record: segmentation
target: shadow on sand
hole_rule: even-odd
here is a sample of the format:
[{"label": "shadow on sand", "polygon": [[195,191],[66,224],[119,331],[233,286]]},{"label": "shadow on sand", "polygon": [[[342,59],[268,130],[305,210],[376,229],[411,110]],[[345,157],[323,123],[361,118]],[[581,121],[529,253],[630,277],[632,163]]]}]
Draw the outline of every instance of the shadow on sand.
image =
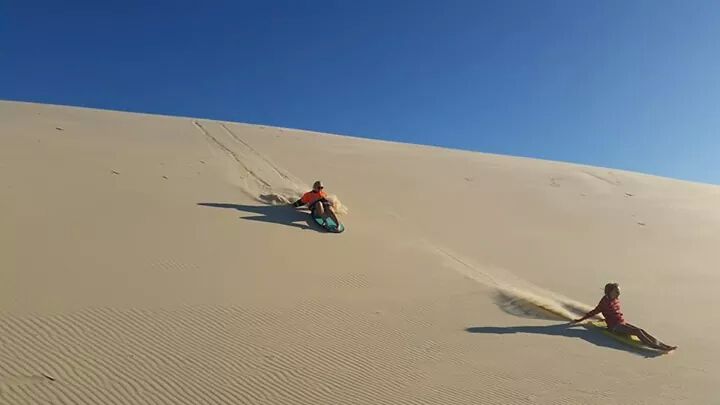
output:
[{"label": "shadow on sand", "polygon": [[600,347],[624,351],[629,353],[647,358],[653,358],[664,354],[660,352],[655,353],[639,349],[635,349],[629,346],[615,340],[599,332],[586,329],[580,326],[564,323],[542,326],[522,326],[500,327],[470,327],[465,329],[468,333],[491,334],[515,334],[519,333],[534,334],[539,334],[555,336],[560,336],[580,339]]},{"label": "shadow on sand", "polygon": [[253,216],[243,216],[242,219],[253,221],[257,221],[284,225],[302,229],[317,229],[311,225],[310,217],[307,212],[300,211],[292,207],[283,205],[279,206],[263,205],[247,205],[224,203],[198,203],[197,205],[201,206],[218,208],[233,209],[247,213],[258,214]]}]

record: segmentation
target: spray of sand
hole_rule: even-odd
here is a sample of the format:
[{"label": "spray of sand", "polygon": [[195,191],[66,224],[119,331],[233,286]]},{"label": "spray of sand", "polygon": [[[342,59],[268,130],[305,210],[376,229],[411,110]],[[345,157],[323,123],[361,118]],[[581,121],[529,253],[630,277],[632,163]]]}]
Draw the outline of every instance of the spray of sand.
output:
[{"label": "spray of sand", "polygon": [[436,252],[445,258],[445,265],[459,272],[465,276],[494,290],[494,302],[504,311],[510,314],[527,318],[542,319],[560,321],[568,321],[574,319],[592,309],[587,305],[534,285],[518,277],[514,274],[504,269],[476,265],[472,261],[446,249],[438,247],[426,241],[427,246],[432,247]]},{"label": "spray of sand", "polygon": [[526,289],[521,289],[510,287],[501,287],[496,289],[495,302],[503,311],[513,315],[528,318],[562,321],[569,321],[588,311],[590,307],[553,293],[547,291],[539,290],[537,292]]}]

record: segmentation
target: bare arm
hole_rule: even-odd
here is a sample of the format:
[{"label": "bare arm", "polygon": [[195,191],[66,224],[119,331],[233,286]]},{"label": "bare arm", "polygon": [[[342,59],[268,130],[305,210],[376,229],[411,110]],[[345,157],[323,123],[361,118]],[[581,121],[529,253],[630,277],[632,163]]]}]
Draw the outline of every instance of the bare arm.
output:
[{"label": "bare arm", "polygon": [[596,315],[600,313],[601,311],[602,299],[594,309],[587,313],[582,317],[574,320],[571,322],[576,323],[581,322]]}]

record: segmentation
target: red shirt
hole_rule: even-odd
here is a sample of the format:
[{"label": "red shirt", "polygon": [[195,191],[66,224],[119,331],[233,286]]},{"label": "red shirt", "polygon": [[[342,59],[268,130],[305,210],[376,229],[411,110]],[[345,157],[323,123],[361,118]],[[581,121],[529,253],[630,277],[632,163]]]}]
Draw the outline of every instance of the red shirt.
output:
[{"label": "red shirt", "polygon": [[608,328],[610,329],[619,324],[626,324],[622,313],[620,310],[620,306],[619,299],[610,299],[606,296],[603,297],[595,308],[586,315],[585,318],[589,318],[602,312]]},{"label": "red shirt", "polygon": [[315,202],[319,200],[327,197],[327,195],[324,191],[320,190],[319,192],[313,191],[308,192],[303,195],[300,200],[303,204],[307,205],[311,205]]}]

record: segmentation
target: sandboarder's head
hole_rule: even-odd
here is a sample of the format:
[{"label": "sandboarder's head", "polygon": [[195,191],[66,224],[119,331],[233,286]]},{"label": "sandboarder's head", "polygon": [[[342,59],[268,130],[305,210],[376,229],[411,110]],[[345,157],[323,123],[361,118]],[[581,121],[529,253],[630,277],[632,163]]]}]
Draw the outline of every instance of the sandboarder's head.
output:
[{"label": "sandboarder's head", "polygon": [[613,299],[617,298],[620,294],[619,284],[615,283],[607,283],[604,288],[605,294],[608,298]]},{"label": "sandboarder's head", "polygon": [[313,191],[318,192],[325,188],[324,187],[324,186],[320,180],[316,181],[315,181],[313,185]]}]

